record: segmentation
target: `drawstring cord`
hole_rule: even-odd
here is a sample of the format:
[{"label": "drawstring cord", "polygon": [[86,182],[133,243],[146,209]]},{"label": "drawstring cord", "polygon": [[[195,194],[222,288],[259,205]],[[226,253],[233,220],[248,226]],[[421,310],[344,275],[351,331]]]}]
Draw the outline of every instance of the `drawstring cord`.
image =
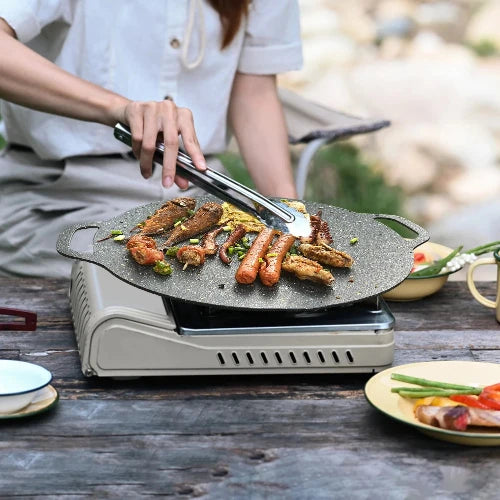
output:
[{"label": "drawstring cord", "polygon": [[[199,66],[203,59],[204,55],[206,42],[205,27],[202,0],[190,0],[188,19],[183,39],[181,57],[182,63],[186,69],[192,70]],[[192,61],[187,60],[194,26],[197,16],[198,18],[199,48],[197,57]]]}]

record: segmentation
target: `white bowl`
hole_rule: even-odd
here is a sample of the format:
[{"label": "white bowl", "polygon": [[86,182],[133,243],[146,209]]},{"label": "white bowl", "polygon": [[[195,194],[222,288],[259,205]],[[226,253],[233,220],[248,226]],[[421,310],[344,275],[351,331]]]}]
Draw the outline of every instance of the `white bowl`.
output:
[{"label": "white bowl", "polygon": [[0,360],[0,413],[6,414],[15,412],[27,406],[34,398],[37,392],[51,382],[52,378],[51,372],[38,365],[21,361],[11,360]]}]

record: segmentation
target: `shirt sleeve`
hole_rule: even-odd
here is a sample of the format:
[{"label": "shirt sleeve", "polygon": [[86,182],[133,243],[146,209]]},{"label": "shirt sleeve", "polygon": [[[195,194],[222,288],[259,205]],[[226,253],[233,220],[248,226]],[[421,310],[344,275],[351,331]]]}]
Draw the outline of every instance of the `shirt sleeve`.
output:
[{"label": "shirt sleeve", "polygon": [[69,22],[71,7],[74,3],[67,0],[0,0],[0,17],[4,19],[16,33],[17,39],[23,43],[27,43],[40,34],[41,30],[46,26],[54,21],[63,19]]},{"label": "shirt sleeve", "polygon": [[300,16],[298,0],[253,0],[250,5],[250,9],[246,23],[244,40],[238,67],[238,72],[254,74],[276,74],[288,71],[297,70],[302,67],[302,46],[300,34]]}]

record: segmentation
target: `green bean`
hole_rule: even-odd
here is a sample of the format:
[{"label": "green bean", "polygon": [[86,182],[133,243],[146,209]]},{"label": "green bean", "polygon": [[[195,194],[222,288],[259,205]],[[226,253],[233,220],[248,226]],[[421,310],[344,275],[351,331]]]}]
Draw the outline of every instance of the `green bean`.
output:
[{"label": "green bean", "polygon": [[447,389],[462,390],[473,391],[469,394],[473,394],[481,392],[481,388],[456,384],[447,383],[443,382],[414,377],[401,374],[393,373],[391,375],[391,379],[414,384],[417,385],[428,387],[435,389]]},{"label": "green bean", "polygon": [[[473,393],[467,390],[446,390],[434,389],[429,387],[428,390],[422,391],[416,391],[402,390],[398,391],[399,396],[415,399],[419,398],[430,397],[448,397],[452,395],[463,394],[469,395]],[[478,392],[474,393],[478,395]]]}]

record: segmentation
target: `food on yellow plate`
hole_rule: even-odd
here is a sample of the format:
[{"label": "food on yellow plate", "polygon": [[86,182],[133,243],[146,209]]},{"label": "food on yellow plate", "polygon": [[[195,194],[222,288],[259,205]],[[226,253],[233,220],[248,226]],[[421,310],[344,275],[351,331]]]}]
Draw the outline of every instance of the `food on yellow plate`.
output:
[{"label": "food on yellow plate", "polygon": [[240,224],[244,226],[247,232],[259,232],[266,226],[254,216],[242,210],[227,202],[221,204],[223,212],[218,224],[233,230]]},{"label": "food on yellow plate", "polygon": [[189,215],[194,210],[196,203],[196,199],[185,197],[179,197],[166,202],[148,218],[142,223],[137,226],[143,235],[151,235],[162,234],[172,227],[179,220]]},{"label": "food on yellow plate", "polygon": [[163,252],[157,249],[155,240],[148,236],[142,234],[138,234],[131,237],[128,241],[126,247],[136,262],[142,265],[154,265],[157,261],[161,261],[165,258]]},{"label": "food on yellow plate", "polygon": [[217,224],[222,215],[223,210],[220,204],[213,202],[208,202],[203,205],[188,219],[175,227],[165,242],[162,248],[170,247],[181,241],[187,240],[192,237],[203,233],[209,230]]},{"label": "food on yellow plate", "polygon": [[303,243],[299,245],[298,249],[304,256],[320,263],[334,267],[343,268],[349,268],[354,264],[354,260],[350,255],[345,252],[340,251],[333,248],[324,243],[319,245],[314,245],[307,243]]},{"label": "food on yellow plate", "polygon": [[333,275],[328,270],[324,269],[319,263],[300,255],[296,255],[288,254],[282,264],[282,269],[293,274],[298,278],[302,280],[308,280],[325,285],[330,285],[333,283],[334,279]]},{"label": "food on yellow plate", "polygon": [[421,398],[416,401],[414,405],[414,411],[420,406],[432,406],[447,407],[458,406],[462,403],[455,402],[451,399],[447,397],[433,396]]},{"label": "food on yellow plate", "polygon": [[488,410],[468,407],[460,405],[453,407],[449,407],[427,406],[423,405],[418,407],[415,412],[417,419],[423,423],[445,429],[464,431],[470,426],[491,427],[500,427],[500,411],[496,410]]},{"label": "food on yellow plate", "polygon": [[254,240],[240,264],[235,276],[238,283],[243,284],[250,284],[254,282],[258,273],[261,261],[268,250],[268,248],[273,239],[276,234],[276,230],[266,227],[260,231],[260,232]]},{"label": "food on yellow plate", "polygon": [[283,260],[290,249],[296,240],[295,236],[288,234],[281,234],[265,254],[259,270],[259,277],[262,283],[267,286],[271,286],[278,282],[281,274],[281,269]]},{"label": "food on yellow plate", "polygon": [[237,243],[244,237],[247,232],[247,230],[244,224],[238,224],[230,234],[226,240],[221,246],[219,252],[219,256],[222,261],[227,264],[230,264],[231,260],[228,254],[229,248],[234,246]]}]

